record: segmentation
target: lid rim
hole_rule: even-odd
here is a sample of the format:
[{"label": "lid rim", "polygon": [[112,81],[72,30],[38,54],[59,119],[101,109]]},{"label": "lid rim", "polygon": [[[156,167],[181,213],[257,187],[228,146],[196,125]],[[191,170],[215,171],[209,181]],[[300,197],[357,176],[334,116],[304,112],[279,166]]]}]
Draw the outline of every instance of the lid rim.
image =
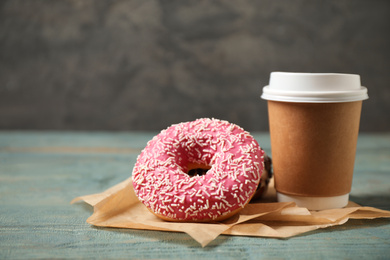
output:
[{"label": "lid rim", "polygon": [[368,99],[367,88],[362,86],[358,89],[354,90],[334,91],[315,91],[311,92],[307,91],[284,91],[276,89],[272,89],[268,86],[263,87],[263,93],[261,96],[262,99],[269,100],[277,101],[298,102],[313,102],[318,103],[322,102],[325,103],[340,102],[344,102],[364,100]]},{"label": "lid rim", "polygon": [[294,99],[286,97],[276,97],[270,96],[272,97],[265,95],[261,95],[261,98],[268,101],[276,101],[285,102],[304,103],[333,103],[352,102],[367,100],[369,98],[368,96],[364,98],[359,97],[359,98],[339,99],[338,100],[332,99]]}]

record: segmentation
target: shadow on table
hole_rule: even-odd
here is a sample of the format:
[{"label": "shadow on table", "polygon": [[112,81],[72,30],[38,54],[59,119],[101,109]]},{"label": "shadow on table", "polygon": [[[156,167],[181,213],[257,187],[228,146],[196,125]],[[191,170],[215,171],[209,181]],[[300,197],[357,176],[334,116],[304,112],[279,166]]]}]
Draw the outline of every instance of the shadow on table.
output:
[{"label": "shadow on table", "polygon": [[350,200],[362,206],[373,207],[384,210],[390,210],[390,195],[386,194],[369,195],[365,196],[358,196],[351,194],[350,196]]},{"label": "shadow on table", "polygon": [[86,203],[82,202],[78,202],[73,205],[75,205],[79,206],[81,208],[85,211],[91,213],[95,210],[94,209],[93,206],[90,205]]},{"label": "shadow on table", "polygon": [[[383,226],[388,225],[390,224],[390,219],[388,218],[379,218],[375,219],[352,219],[348,220],[345,224],[337,226],[327,227],[329,228],[320,229],[301,234],[295,237],[304,237],[312,235],[321,233],[326,234],[332,232],[344,232],[354,230],[362,229],[375,228]],[[293,239],[294,237],[290,237],[292,238],[287,238],[289,239]],[[380,235],[377,233],[377,229],[375,234]]]},{"label": "shadow on table", "polygon": [[[178,232],[160,231],[141,230],[116,228],[98,227],[93,226],[91,227],[97,230],[102,230],[124,234],[131,234],[131,243],[136,243],[138,238],[142,242],[154,243],[153,242],[172,244],[185,246],[190,248],[191,247],[201,248],[201,245],[199,244],[187,234]],[[296,238],[302,238],[317,234],[326,234],[330,232],[343,232],[353,230],[379,227],[390,224],[390,218],[379,218],[377,219],[351,219],[346,223],[342,225],[329,227],[324,229],[320,229],[308,232],[295,236],[287,238],[276,238],[266,237],[268,238],[258,237],[259,240],[269,239],[274,240],[281,240],[285,241],[292,240]],[[206,246],[203,250],[207,251],[219,246],[234,238],[234,236],[224,235],[219,235],[216,239]]]},{"label": "shadow on table", "polygon": [[[138,238],[141,242],[145,242],[144,239],[151,243],[156,242],[173,244],[186,246],[187,247],[202,247],[196,241],[187,234],[178,232],[162,231],[156,231],[132,229],[103,227],[91,226],[93,229],[113,232],[123,234],[131,234],[129,243],[136,243]],[[286,240],[293,239],[297,237],[306,237],[314,234],[341,231],[346,231],[355,229],[379,227],[390,224],[390,218],[379,218],[377,219],[351,219],[345,224],[338,226],[334,226],[305,233],[289,238],[266,238],[269,239]],[[351,195],[350,200],[363,206],[373,207],[385,210],[390,210],[390,196],[385,195],[367,196],[357,196]],[[203,249],[206,250],[216,247],[223,244],[232,238],[232,236],[224,235],[220,235]],[[85,203],[77,203],[84,211],[93,212],[93,207]]]},{"label": "shadow on table", "polygon": [[[201,248],[201,245],[192,238],[187,234],[179,232],[164,231],[146,230],[119,228],[100,227],[94,226],[90,226],[94,229],[108,231],[123,234],[128,234],[132,236],[131,244],[137,242],[137,239],[143,240],[144,239],[148,240],[147,242],[152,243],[152,242],[167,243],[185,246],[188,247],[192,247]],[[206,251],[211,248],[221,245],[231,238],[229,236],[221,235],[207,245],[204,249]],[[145,242],[147,241],[138,241],[141,242]]]}]

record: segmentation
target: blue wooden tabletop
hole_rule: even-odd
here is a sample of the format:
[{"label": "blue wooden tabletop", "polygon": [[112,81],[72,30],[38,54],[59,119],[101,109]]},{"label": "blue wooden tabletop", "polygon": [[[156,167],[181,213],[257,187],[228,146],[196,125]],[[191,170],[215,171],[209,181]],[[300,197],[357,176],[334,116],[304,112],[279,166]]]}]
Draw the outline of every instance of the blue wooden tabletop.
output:
[{"label": "blue wooden tabletop", "polygon": [[[138,154],[155,133],[134,132],[35,132],[1,131],[0,136],[0,259],[47,258],[106,258],[169,259],[274,259],[390,259],[390,219],[352,220],[343,225],[315,231],[287,239],[242,237],[221,235],[204,248],[186,234],[182,233],[106,228],[97,228],[86,223],[86,219],[92,214],[92,208],[82,203],[70,205],[70,201],[77,196],[101,192],[129,177]],[[361,134],[359,138],[356,159],[353,186],[350,199],[358,204],[390,210],[390,134]],[[271,155],[269,133],[252,133],[266,152]]]}]

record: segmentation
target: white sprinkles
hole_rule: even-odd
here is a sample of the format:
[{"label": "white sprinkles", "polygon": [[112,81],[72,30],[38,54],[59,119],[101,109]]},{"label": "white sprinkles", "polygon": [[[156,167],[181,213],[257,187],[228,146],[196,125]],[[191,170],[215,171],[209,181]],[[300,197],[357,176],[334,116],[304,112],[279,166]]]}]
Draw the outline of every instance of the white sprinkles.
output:
[{"label": "white sprinkles", "polygon": [[[264,152],[252,136],[241,128],[228,122],[214,119],[199,119],[191,122],[176,124],[164,130],[150,141],[138,157],[132,174],[134,190],[141,202],[153,212],[166,218],[182,221],[201,221],[214,220],[246,205],[255,192],[260,180],[264,165],[263,160]],[[205,175],[191,177],[187,174],[189,163],[212,166]]]}]

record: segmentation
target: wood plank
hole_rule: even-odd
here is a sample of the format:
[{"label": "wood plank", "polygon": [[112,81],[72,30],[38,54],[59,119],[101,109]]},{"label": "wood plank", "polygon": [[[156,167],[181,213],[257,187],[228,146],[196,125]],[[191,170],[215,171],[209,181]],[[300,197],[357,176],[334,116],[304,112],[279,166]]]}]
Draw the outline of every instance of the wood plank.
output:
[{"label": "wood plank", "polygon": [[[123,133],[43,132],[0,132],[0,259],[47,258],[142,258],[186,259],[190,258],[225,259],[260,259],[265,258],[312,259],[359,258],[367,259],[388,258],[390,247],[390,219],[362,220],[352,220],[341,226],[320,230],[288,239],[279,239],[221,236],[205,248],[201,248],[195,241],[185,234],[177,233],[92,227],[84,221],[92,214],[92,209],[84,204],[69,205],[70,200],[77,196],[99,192],[112,186],[129,177],[139,151],[155,133]],[[374,135],[366,134],[359,137],[353,187],[350,199],[364,205],[390,210],[390,134]],[[255,137],[270,155],[269,135],[265,133],[254,133]]]}]

